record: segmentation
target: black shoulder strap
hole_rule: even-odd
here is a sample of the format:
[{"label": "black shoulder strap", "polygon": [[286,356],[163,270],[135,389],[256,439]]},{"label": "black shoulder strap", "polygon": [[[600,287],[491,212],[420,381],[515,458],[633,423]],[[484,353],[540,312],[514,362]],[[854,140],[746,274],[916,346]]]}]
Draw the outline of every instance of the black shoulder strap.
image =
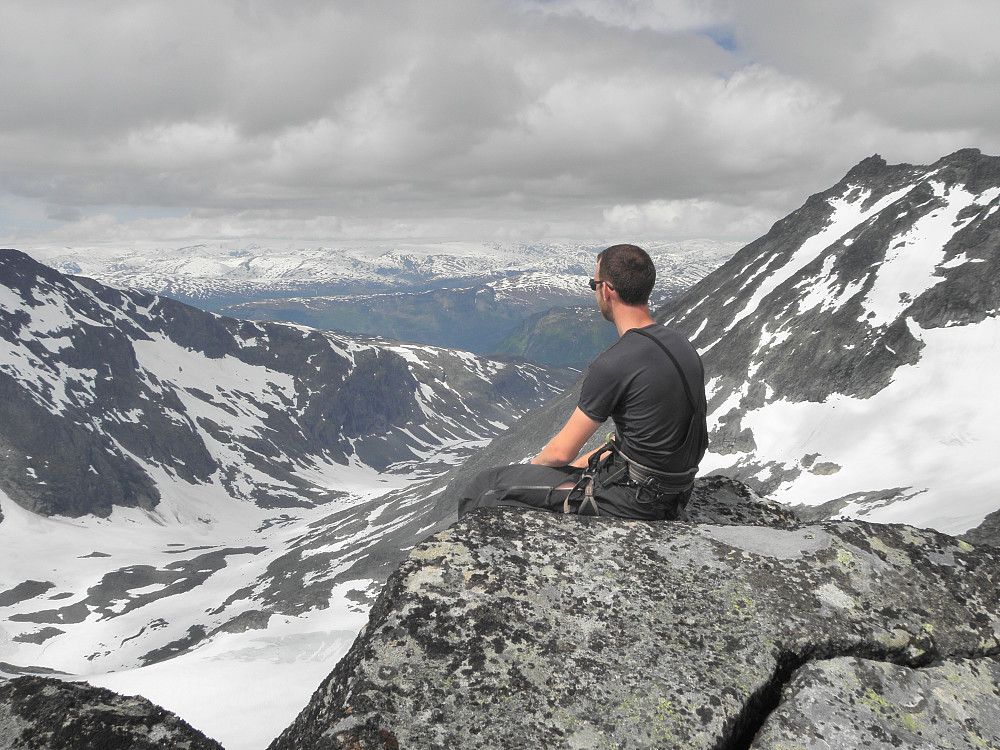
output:
[{"label": "black shoulder strap", "polygon": [[686,395],[694,411],[697,412],[701,411],[693,395],[683,371],[676,358],[662,342],[650,332],[639,328],[634,328],[630,330],[644,336],[652,341],[663,350],[663,351],[671,360],[678,372]]}]

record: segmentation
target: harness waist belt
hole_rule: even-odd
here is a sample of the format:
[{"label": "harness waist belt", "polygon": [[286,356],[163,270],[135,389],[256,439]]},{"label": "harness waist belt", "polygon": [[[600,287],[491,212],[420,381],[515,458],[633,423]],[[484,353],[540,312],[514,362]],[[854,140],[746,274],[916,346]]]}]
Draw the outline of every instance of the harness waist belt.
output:
[{"label": "harness waist belt", "polygon": [[688,490],[693,484],[697,471],[697,467],[682,473],[676,473],[662,472],[639,464],[623,456],[628,464],[628,473],[630,478],[638,484],[661,492],[674,491],[678,492]]},{"label": "harness waist belt", "polygon": [[630,479],[639,485],[653,490],[659,493],[675,492],[685,492],[693,486],[698,467],[694,467],[684,472],[665,472],[642,464],[624,454],[614,441],[609,440],[605,448],[611,451],[616,462],[620,459],[627,465],[627,472]]}]

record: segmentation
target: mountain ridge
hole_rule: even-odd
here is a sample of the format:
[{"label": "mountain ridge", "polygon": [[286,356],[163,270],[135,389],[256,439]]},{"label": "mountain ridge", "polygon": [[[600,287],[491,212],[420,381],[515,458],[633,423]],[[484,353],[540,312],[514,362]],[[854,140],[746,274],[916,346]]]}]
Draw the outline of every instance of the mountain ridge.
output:
[{"label": "mountain ridge", "polygon": [[[503,287],[513,278],[539,276],[588,278],[593,269],[593,259],[600,248],[567,243],[520,244],[444,243],[369,243],[330,247],[281,248],[256,245],[202,245],[178,248],[33,248],[32,256],[64,273],[90,277],[107,285],[162,294],[218,313],[224,306],[243,301],[321,296],[327,294],[356,296],[376,293],[413,292],[491,284]],[[714,268],[740,245],[735,242],[699,240],[680,242],[654,242],[648,246],[664,270],[685,287]]]},{"label": "mountain ridge", "polygon": [[[967,148],[926,167],[887,164],[878,156],[864,160],[831,189],[817,194],[679,299],[658,311],[655,318],[686,333],[702,353],[709,379],[712,440],[706,467],[739,478],[779,500],[797,491],[796,502],[820,503],[856,495],[844,505],[873,519],[907,520],[888,506],[924,494],[936,496],[961,477],[958,471],[947,471],[937,483],[932,475],[906,478],[906,450],[930,457],[935,450],[932,437],[920,442],[919,435],[940,430],[941,440],[970,454],[962,470],[984,457],[968,446],[1000,438],[987,419],[975,418],[968,410],[989,405],[969,398],[980,386],[973,367],[991,367],[1000,291],[991,280],[1000,276],[1000,160]],[[837,442],[840,434],[818,435],[836,410],[880,412],[871,404],[880,404],[887,432],[891,421],[908,447],[903,449],[887,434],[871,441],[867,455],[885,454],[884,484],[864,486],[874,477],[847,479],[845,469],[864,460]],[[969,486],[968,498],[978,506],[967,515],[969,528],[993,510],[983,488]],[[919,417],[905,414],[903,382],[915,398],[923,399]],[[859,435],[871,434],[873,425],[837,415]],[[796,403],[818,404],[800,419]],[[882,494],[895,487],[905,488],[889,498]],[[954,357],[957,345],[969,362]],[[956,359],[950,373],[944,358]],[[810,471],[823,464],[829,474]],[[768,445],[756,443],[768,432]],[[943,401],[935,414],[935,397]]]},{"label": "mountain ridge", "polygon": [[[416,461],[430,434],[440,431],[442,443],[455,440],[457,430],[472,438],[497,432],[494,421],[511,419],[509,411],[540,403],[533,389],[549,395],[560,387],[560,376],[529,365],[475,360],[464,354],[370,340],[366,343],[293,326],[231,320],[158,296],[113,289],[90,279],[66,277],[15,251],[1,251],[0,274],[5,295],[0,330],[8,348],[0,372],[4,424],[23,428],[4,431],[2,438],[8,457],[0,478],[0,487],[31,510],[77,515],[90,509],[106,516],[115,505],[153,509],[160,495],[143,462],[152,464],[192,485],[220,481],[234,497],[250,497],[264,507],[288,507],[322,500],[322,487],[302,479],[300,469],[310,465],[348,466],[356,459],[381,472],[396,462]],[[463,426],[448,424],[435,415],[433,401],[462,416]],[[448,371],[465,384],[466,406],[447,382]],[[462,368],[480,372],[473,379],[460,374]]]}]

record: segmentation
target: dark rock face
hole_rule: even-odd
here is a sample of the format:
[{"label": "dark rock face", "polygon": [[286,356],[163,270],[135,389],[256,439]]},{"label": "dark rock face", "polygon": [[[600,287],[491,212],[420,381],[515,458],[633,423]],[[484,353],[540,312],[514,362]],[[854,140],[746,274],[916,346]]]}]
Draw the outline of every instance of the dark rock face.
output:
[{"label": "dark rock face", "polygon": [[[504,510],[478,512],[418,546],[388,582],[365,630],[300,715],[271,748],[576,748],[747,747],[770,713],[782,732],[804,726],[771,711],[781,703],[781,689],[798,668],[842,656],[916,669],[953,662],[984,690],[997,691],[996,656],[1000,651],[1000,553],[929,531],[856,522],[800,523],[788,512],[758,500],[737,484],[713,477],[689,507],[710,523],[650,523]],[[882,730],[859,722],[852,744],[836,744],[809,733],[783,745],[780,733],[758,747],[815,746],[853,748],[879,744]],[[869,689],[900,712],[913,712],[873,677],[859,688],[867,696]]]},{"label": "dark rock face", "polygon": [[968,531],[961,537],[972,544],[989,544],[995,546],[1000,547],[1000,510],[997,510],[986,517],[980,525]]},{"label": "dark rock face", "polygon": [[39,677],[20,677],[5,683],[0,683],[0,750],[161,750],[166,747],[181,750],[222,750],[222,746],[208,738],[174,715],[139,696],[127,697],[82,683],[67,683],[56,679]]},{"label": "dark rock face", "polygon": [[0,607],[5,607],[43,594],[53,587],[54,583],[29,580],[20,583],[7,590],[0,592]]}]

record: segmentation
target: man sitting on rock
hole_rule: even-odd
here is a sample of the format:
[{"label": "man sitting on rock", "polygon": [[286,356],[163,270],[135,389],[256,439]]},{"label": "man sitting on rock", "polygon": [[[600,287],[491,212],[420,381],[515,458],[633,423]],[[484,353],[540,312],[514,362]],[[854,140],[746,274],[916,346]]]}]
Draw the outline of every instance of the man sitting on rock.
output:
[{"label": "man sitting on rock", "polygon": [[[655,269],[649,255],[637,246],[625,244],[609,247],[598,255],[595,277],[589,281],[602,315],[616,326],[620,337],[587,367],[577,407],[564,427],[530,463],[508,466],[482,471],[466,489],[459,503],[459,516],[479,507],[511,506],[650,520],[675,519],[690,497],[697,468],[707,446],[706,407],[703,367],[698,353],[683,335],[652,320],[647,302],[655,282]],[[610,415],[615,425],[615,435],[604,446],[580,456],[580,450]]]}]

